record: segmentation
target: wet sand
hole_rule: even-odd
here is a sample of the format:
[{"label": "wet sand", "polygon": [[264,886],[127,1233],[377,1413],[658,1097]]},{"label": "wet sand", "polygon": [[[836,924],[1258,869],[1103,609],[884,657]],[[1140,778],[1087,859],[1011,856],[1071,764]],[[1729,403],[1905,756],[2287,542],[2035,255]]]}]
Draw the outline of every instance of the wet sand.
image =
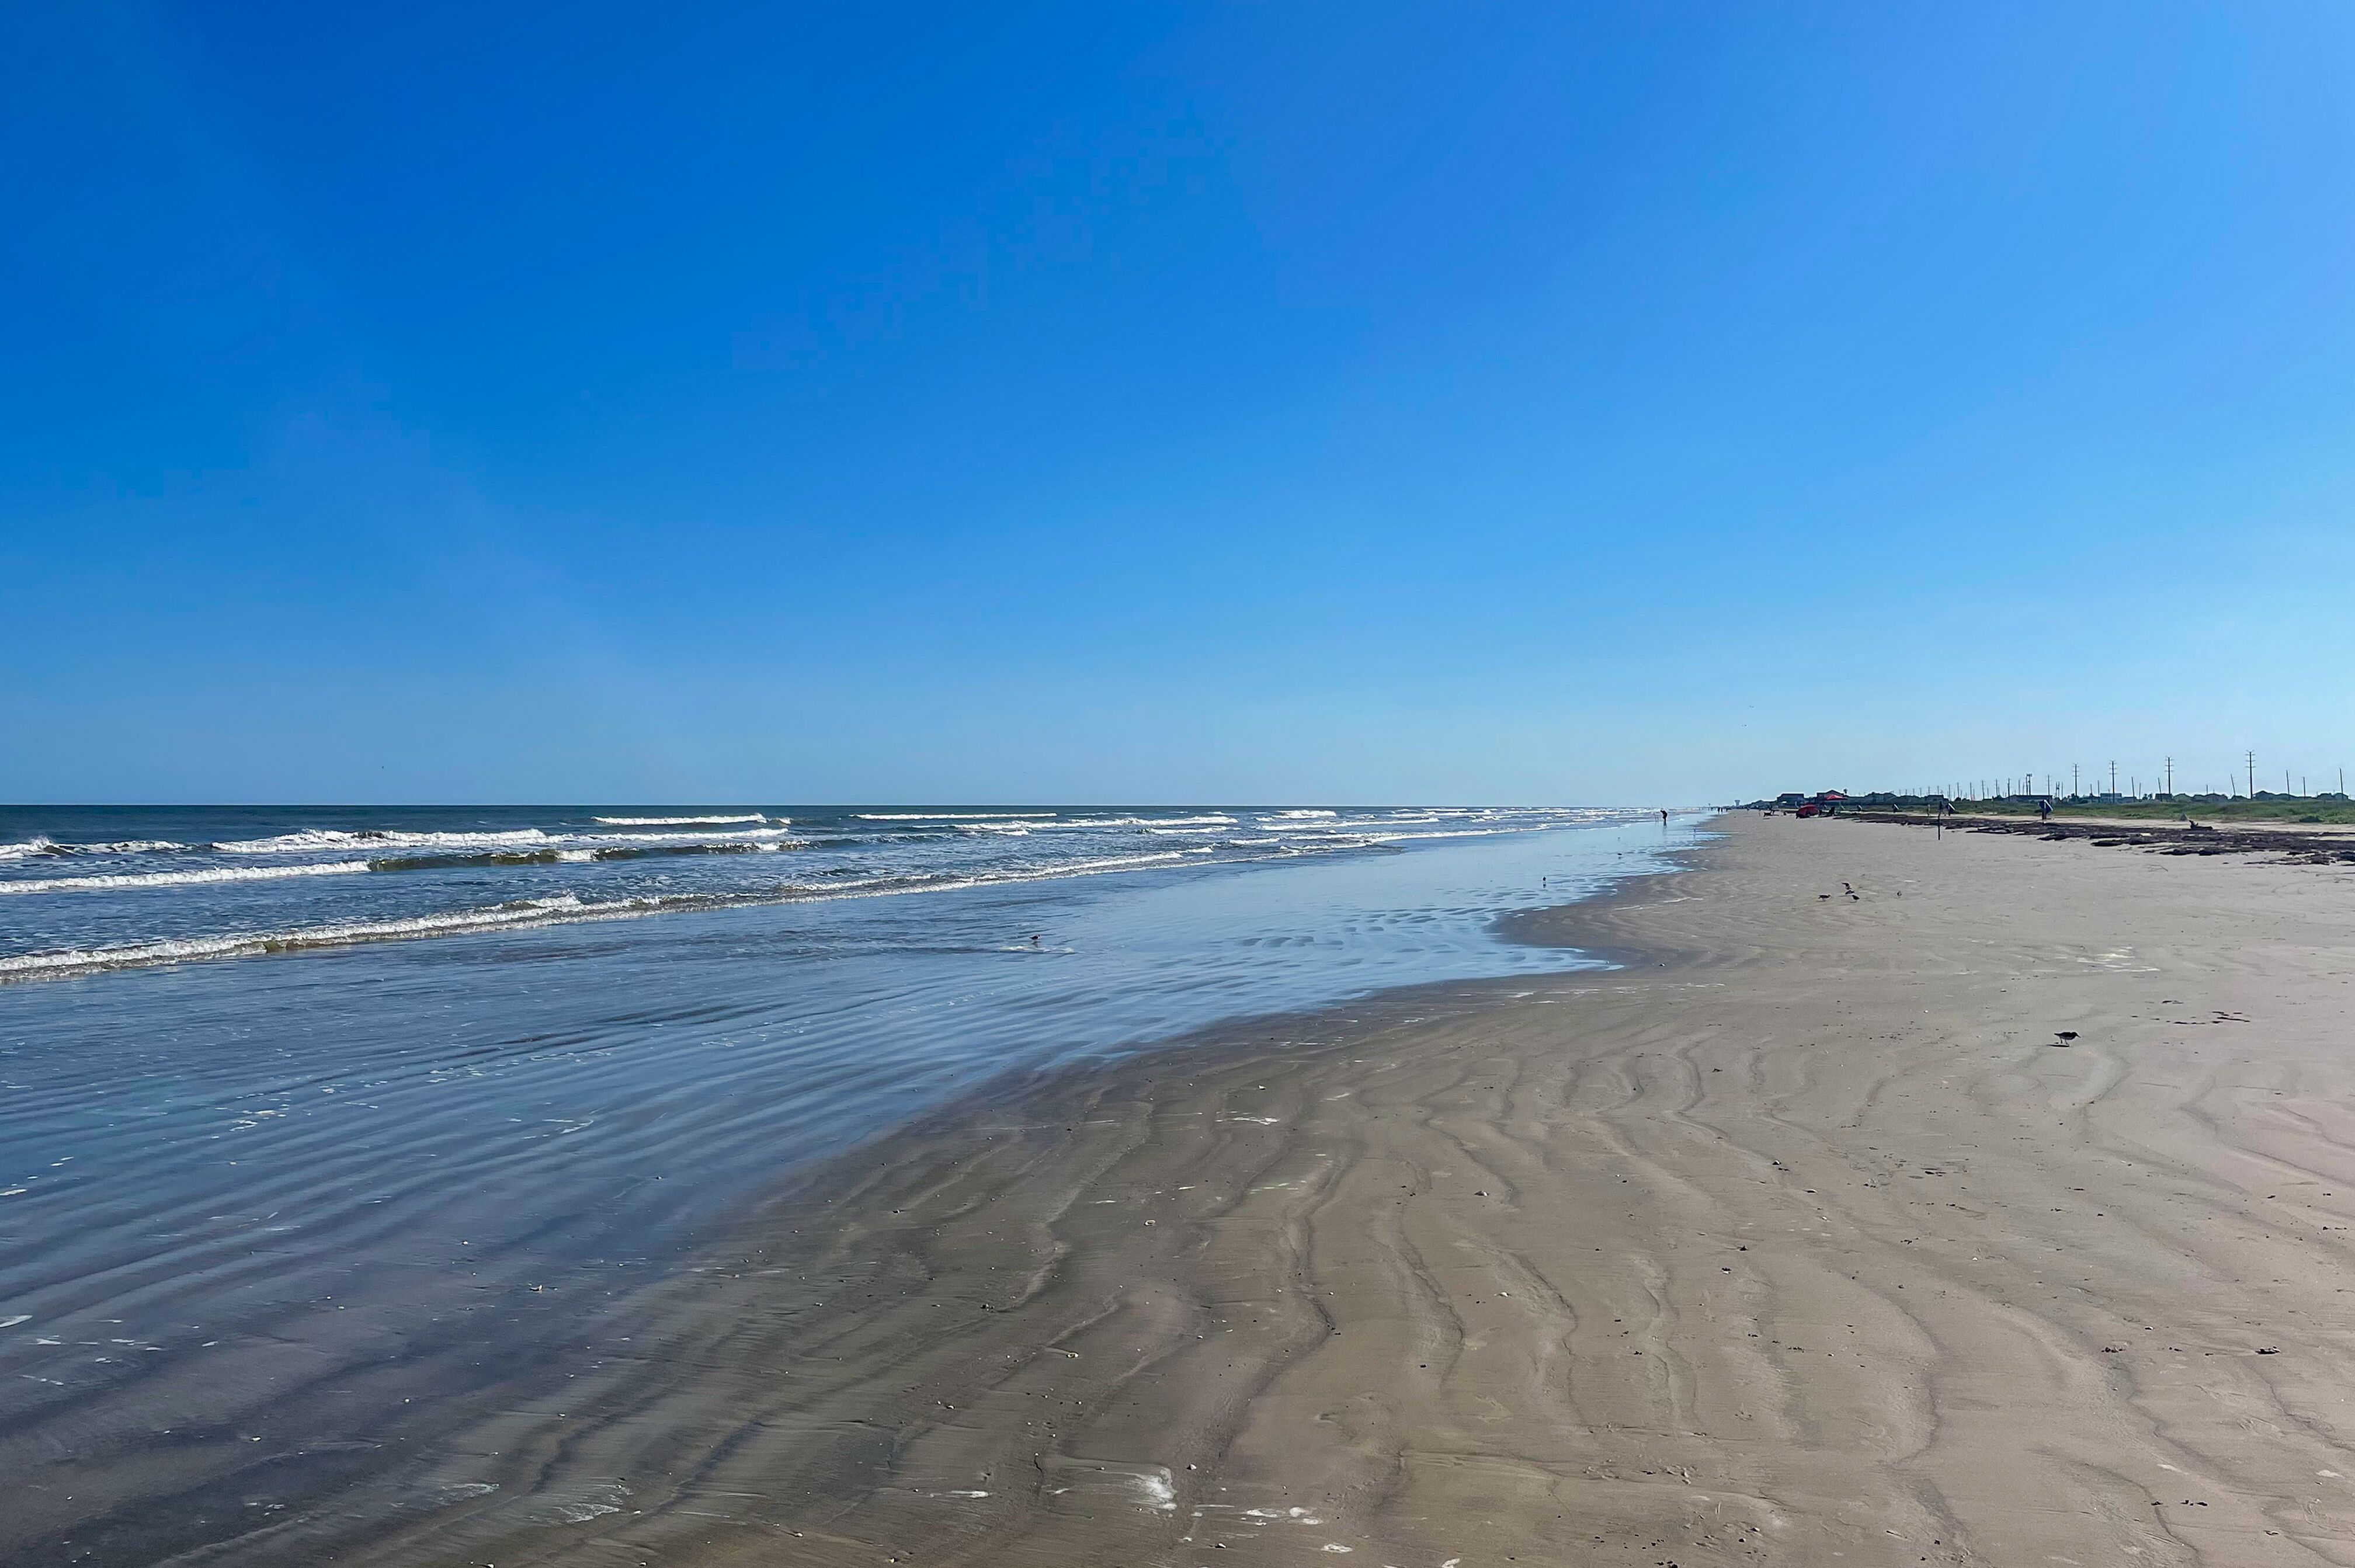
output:
[{"label": "wet sand", "polygon": [[2355,885],[2344,870],[1866,824],[1739,816],[1683,870],[1525,922],[1522,934],[1608,951],[1624,969],[1419,991],[1092,1071],[1007,1083],[826,1168],[742,1221],[702,1269],[563,1318],[579,1335],[562,1376],[438,1432],[397,1505],[290,1519],[190,1562],[1122,1565],[1359,1563],[1405,1568],[1573,1563],[2355,1563]]}]

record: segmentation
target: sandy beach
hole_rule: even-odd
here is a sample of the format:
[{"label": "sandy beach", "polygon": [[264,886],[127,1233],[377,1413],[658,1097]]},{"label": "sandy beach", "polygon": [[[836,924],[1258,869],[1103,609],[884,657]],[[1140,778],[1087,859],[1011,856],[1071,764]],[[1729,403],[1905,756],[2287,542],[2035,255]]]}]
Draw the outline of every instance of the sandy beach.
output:
[{"label": "sandy beach", "polygon": [[1361,1563],[1418,1568],[1526,1563],[2218,1563],[2355,1561],[2355,1351],[2344,1331],[2355,1220],[2355,1062],[2348,1055],[2355,890],[2339,870],[1880,826],[1735,816],[1685,870],[1532,919],[1540,935],[1610,952],[1624,968],[1533,983],[1439,987],[1093,1072],[1008,1085],[867,1147],[751,1217],[708,1270],[618,1307],[600,1362],[546,1402],[485,1414],[423,1480],[439,1502],[342,1544],[342,1562],[1139,1564]]},{"label": "sandy beach", "polygon": [[2129,1568],[2355,1563],[2355,468],[2353,5],[1735,5],[516,7],[29,4],[9,11],[11,413],[0,432],[0,1568]]}]

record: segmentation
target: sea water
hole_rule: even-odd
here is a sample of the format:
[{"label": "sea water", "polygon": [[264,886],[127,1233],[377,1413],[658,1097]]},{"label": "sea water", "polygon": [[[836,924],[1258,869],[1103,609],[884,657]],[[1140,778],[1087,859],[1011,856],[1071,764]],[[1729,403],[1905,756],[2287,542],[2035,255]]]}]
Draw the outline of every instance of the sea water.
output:
[{"label": "sea water", "polygon": [[1128,1052],[1228,1019],[1324,1007],[1399,985],[1574,968],[1582,955],[1502,941],[1500,915],[1593,892],[1688,837],[1653,814],[1577,810],[675,806],[612,808],[0,809],[0,1458],[80,1446],[230,1440],[239,1425],[300,1428],[302,1452],[366,1452],[373,1405],[313,1391],[373,1364],[445,1378],[468,1349],[478,1379],[587,1307],[546,1295],[548,1284],[677,1266],[702,1228],[819,1160],[996,1075]]}]

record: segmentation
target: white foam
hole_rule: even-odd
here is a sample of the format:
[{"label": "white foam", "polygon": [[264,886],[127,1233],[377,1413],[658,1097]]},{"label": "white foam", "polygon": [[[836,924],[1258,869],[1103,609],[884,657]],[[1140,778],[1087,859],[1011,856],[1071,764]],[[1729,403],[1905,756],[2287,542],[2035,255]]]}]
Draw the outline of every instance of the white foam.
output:
[{"label": "white foam", "polygon": [[[1415,839],[1480,837],[1632,816],[1631,813],[1579,808],[1504,812],[1487,808],[1397,808],[1387,811],[1305,808],[1289,817],[1292,833],[1255,833],[1268,819],[1262,814],[1096,816],[1053,819],[1033,813],[867,813],[868,819],[927,821],[1023,834],[1043,827],[1131,828],[1203,840],[1156,849],[1147,837],[1041,841],[1067,850],[1134,845],[1137,852],[1062,859],[1009,845],[986,866],[868,866],[854,876],[736,879],[735,885],[605,897],[584,902],[575,896],[533,899],[400,920],[362,921],[346,917],[315,926],[140,941],[0,957],[0,981],[112,968],[543,924],[634,918],[656,913],[933,892],[1204,864],[1207,859],[1273,860],[1346,852]],[[372,855],[402,849],[544,848],[544,858],[579,862],[631,844],[681,849],[714,845],[773,850],[804,847],[783,827],[737,829],[552,834],[537,828],[492,834],[355,833],[319,829],[251,843],[314,851],[341,843],[346,854],[312,863],[243,863],[186,870],[0,881],[0,893],[120,889],[301,878],[372,869],[353,849]]]},{"label": "white foam", "polygon": [[547,845],[550,840],[546,833],[537,827],[508,831],[463,832],[422,832],[387,830],[306,829],[254,840],[217,843],[209,848],[220,853],[249,855],[334,851],[358,849],[494,849]]},{"label": "white foam", "polygon": [[[678,846],[710,843],[756,843],[785,840],[792,836],[789,827],[739,827],[698,836],[669,832],[642,832],[551,834],[538,827],[508,831],[446,832],[309,829],[263,839],[215,844],[209,848],[218,852],[243,856],[358,851],[375,855],[396,851],[461,852],[623,846]],[[767,818],[756,816],[741,820],[766,822]]]},{"label": "white foam", "polygon": [[1288,836],[1262,823],[1259,827],[1272,836],[1260,840],[1228,839],[1223,842],[1231,848],[1277,850],[1291,854],[1340,851],[1403,842],[1504,836],[1555,830],[1564,826],[1559,822],[1525,823],[1412,831],[1388,830],[1383,824],[1352,822],[1301,825],[1296,834]]},{"label": "white foam", "polygon": [[1545,826],[1525,827],[1500,827],[1415,832],[1365,833],[1358,836],[1369,842],[1387,842],[1496,836],[1547,830]]},{"label": "white foam", "polygon": [[864,821],[954,822],[1000,820],[1042,821],[1058,815],[1050,811],[1023,813],[883,813],[858,814],[854,819]]},{"label": "white foam", "polygon": [[558,1505],[557,1511],[561,1520],[568,1523],[584,1523],[602,1516],[620,1512],[617,1505],[581,1501]]},{"label": "white foam", "polygon": [[107,874],[10,881],[0,880],[0,894],[22,894],[91,891],[114,891],[223,882],[270,880],[300,877],[362,872],[371,869],[366,859],[273,867],[222,867],[182,871]]},{"label": "white foam", "polygon": [[[527,926],[636,918],[663,912],[961,891],[977,887],[1095,875],[1192,861],[1208,848],[1105,858],[1047,867],[1015,868],[931,881],[883,877],[823,885],[786,884],[763,892],[654,895],[588,903],[570,894],[415,918],[336,923],[287,930],[156,941],[91,949],[71,949],[0,958],[0,980],[31,978],[214,958],[244,956]],[[296,875],[327,868],[283,868],[275,874]],[[350,863],[351,869],[367,869],[364,861]]]},{"label": "white foam", "polygon": [[1436,824],[1443,819],[1440,815],[1432,813],[1395,814],[1375,816],[1343,816],[1329,813],[1319,818],[1261,819],[1254,824],[1262,832],[1325,834],[1367,827],[1388,828],[1404,826]]},{"label": "white foam", "polygon": [[247,933],[37,954],[0,959],[0,976],[25,976],[177,962],[191,959],[236,956],[545,923],[575,912],[587,915],[593,908],[567,896],[410,919],[350,923],[277,932]]},{"label": "white foam", "polygon": [[709,834],[645,833],[588,834],[568,836],[549,842],[578,847],[624,846],[634,845],[675,847],[717,843],[774,843],[792,838],[791,829],[784,827],[741,828]]},{"label": "white foam", "polygon": [[1052,829],[1126,828],[1168,829],[1188,827],[1214,826],[1234,826],[1236,819],[1226,815],[1184,817],[1101,816],[1050,820],[1028,818],[1004,825],[972,819],[972,830],[987,831]]},{"label": "white foam", "polygon": [[[719,826],[748,823],[761,823],[772,820],[761,814],[745,815],[651,817],[596,816],[592,820],[601,825],[632,827],[696,826]],[[777,818],[779,824],[785,824],[790,819]]]},{"label": "white foam", "polygon": [[57,844],[43,835],[26,841],[0,844],[0,862],[39,855],[95,854],[124,854],[186,850],[189,846],[168,840],[142,840]]}]

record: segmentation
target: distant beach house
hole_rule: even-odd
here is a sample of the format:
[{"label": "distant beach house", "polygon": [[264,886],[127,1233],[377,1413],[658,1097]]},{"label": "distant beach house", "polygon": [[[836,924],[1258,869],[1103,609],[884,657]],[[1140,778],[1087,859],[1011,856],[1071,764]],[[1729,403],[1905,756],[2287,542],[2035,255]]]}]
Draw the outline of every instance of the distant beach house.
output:
[{"label": "distant beach house", "polygon": [[1775,796],[1770,805],[1763,801],[1757,804],[1770,810],[1788,810],[1802,816],[1836,814],[1839,807],[1850,798],[1843,791],[1826,791],[1812,795],[1797,792],[1785,792]]}]

